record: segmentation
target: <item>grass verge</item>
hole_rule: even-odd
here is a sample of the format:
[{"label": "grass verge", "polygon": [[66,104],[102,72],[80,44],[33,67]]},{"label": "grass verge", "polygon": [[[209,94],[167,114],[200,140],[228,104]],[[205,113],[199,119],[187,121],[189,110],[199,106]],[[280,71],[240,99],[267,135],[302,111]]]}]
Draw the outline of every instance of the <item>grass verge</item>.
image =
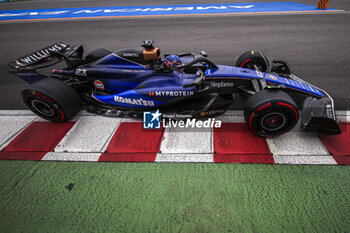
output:
[{"label": "grass verge", "polygon": [[350,166],[313,166],[217,164],[98,163],[10,161],[0,161],[0,196],[0,232],[154,232],[346,232],[350,224]]}]

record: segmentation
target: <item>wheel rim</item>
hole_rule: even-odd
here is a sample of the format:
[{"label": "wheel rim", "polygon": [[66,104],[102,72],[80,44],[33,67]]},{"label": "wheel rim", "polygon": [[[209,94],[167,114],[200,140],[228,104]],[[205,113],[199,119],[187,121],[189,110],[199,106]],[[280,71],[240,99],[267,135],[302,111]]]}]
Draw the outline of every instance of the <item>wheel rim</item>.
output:
[{"label": "wheel rim", "polygon": [[277,112],[272,112],[267,114],[261,118],[261,125],[263,129],[268,131],[272,131],[272,132],[281,130],[287,124],[287,120],[284,114]]},{"label": "wheel rim", "polygon": [[54,116],[55,112],[50,105],[49,105],[41,100],[36,99],[32,101],[31,104],[34,110],[43,115],[47,117],[51,117]]}]

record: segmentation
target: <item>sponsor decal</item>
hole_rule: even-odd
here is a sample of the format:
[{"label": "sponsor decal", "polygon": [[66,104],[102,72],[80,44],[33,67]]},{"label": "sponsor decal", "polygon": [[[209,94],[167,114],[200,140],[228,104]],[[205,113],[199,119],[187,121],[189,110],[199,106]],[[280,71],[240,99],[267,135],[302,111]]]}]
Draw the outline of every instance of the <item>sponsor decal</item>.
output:
[{"label": "sponsor decal", "polygon": [[156,91],[154,92],[149,92],[149,96],[172,96],[179,97],[186,96],[190,96],[194,95],[194,91]]},{"label": "sponsor decal", "polygon": [[277,80],[277,77],[273,75],[270,74],[269,77],[274,80]]},{"label": "sponsor decal", "polygon": [[[148,16],[171,15],[185,15],[208,14],[218,14],[247,13],[264,12],[268,13],[277,12],[289,12],[312,11],[318,11],[320,10],[311,5],[289,2],[266,2],[258,3],[234,3],[212,4],[161,5],[155,6],[130,6],[108,7],[95,7],[52,9],[13,10],[5,11],[0,11],[0,21],[5,20],[30,20],[35,19],[39,20],[52,19],[75,18],[104,17],[133,17]],[[334,11],[341,11],[343,10],[331,9],[327,9]]]},{"label": "sponsor decal", "polygon": [[155,105],[154,101],[149,100],[145,100],[141,98],[136,99],[132,98],[123,97],[116,95],[114,97],[114,101],[119,103],[135,105],[140,106],[144,106],[146,107],[151,106],[155,106]]},{"label": "sponsor decal", "polygon": [[103,91],[105,88],[104,84],[99,80],[96,80],[94,83],[95,88],[99,90]]},{"label": "sponsor decal", "polygon": [[78,10],[74,9],[67,9],[61,10],[55,9],[51,10],[31,10],[19,12],[10,11],[5,13],[0,14],[0,17],[8,17],[31,16],[42,16],[65,15],[70,14],[78,16],[81,15],[92,15],[96,14],[101,15],[105,14],[108,15],[122,13],[135,13],[140,12],[138,13],[147,12],[169,12],[190,11],[188,12],[195,11],[200,11],[197,13],[208,11],[226,11],[232,9],[249,9],[255,7],[252,4],[248,5],[225,5],[219,4],[221,5],[206,5],[188,6],[166,7],[167,6],[161,7],[114,7],[98,9],[95,8]]},{"label": "sponsor decal", "polygon": [[56,44],[46,48],[39,51],[37,51],[31,54],[16,60],[16,63],[19,65],[27,65],[35,63],[42,60],[47,59],[51,57],[51,52],[55,51],[56,52],[61,52],[65,47],[66,49],[67,45],[61,44],[60,45]]},{"label": "sponsor decal", "polygon": [[135,70],[125,69],[121,71],[124,72],[132,73],[143,72],[147,72],[144,70],[139,69],[141,70]]},{"label": "sponsor decal", "polygon": [[123,53],[122,56],[125,57],[139,57],[139,54],[135,53]]},{"label": "sponsor decal", "polygon": [[210,111],[202,112],[199,114],[203,117],[207,115],[212,115],[221,114],[225,112],[227,110],[212,110]]},{"label": "sponsor decal", "polygon": [[160,129],[161,125],[161,114],[158,109],[156,112],[144,112],[143,115],[143,128],[146,129]]},{"label": "sponsor decal", "polygon": [[257,76],[258,76],[262,78],[264,77],[263,73],[260,71],[256,71]]},{"label": "sponsor decal", "polygon": [[210,83],[210,87],[221,88],[225,88],[232,87],[235,85],[231,82],[226,82],[220,81],[222,82],[217,82],[211,81]]}]

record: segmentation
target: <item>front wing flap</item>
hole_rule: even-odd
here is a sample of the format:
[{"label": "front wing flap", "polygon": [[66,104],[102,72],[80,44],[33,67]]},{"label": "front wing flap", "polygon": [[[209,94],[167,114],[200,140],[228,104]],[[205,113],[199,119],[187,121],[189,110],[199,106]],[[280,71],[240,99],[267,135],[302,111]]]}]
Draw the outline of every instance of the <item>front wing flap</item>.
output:
[{"label": "front wing flap", "polygon": [[336,120],[336,117],[334,111],[334,107],[331,99],[328,96],[323,98],[318,99],[313,97],[306,98],[303,104],[301,115],[301,126],[304,131],[307,131],[333,135],[334,134],[341,134],[341,130]]},{"label": "front wing flap", "polygon": [[321,93],[322,93],[323,98],[309,96],[304,100],[302,108],[300,117],[302,130],[317,133],[334,135],[341,134],[341,130],[337,122],[336,117],[335,111],[334,102],[331,96],[325,91],[305,81],[293,74],[288,76],[293,80],[302,84],[307,85],[311,88]]}]

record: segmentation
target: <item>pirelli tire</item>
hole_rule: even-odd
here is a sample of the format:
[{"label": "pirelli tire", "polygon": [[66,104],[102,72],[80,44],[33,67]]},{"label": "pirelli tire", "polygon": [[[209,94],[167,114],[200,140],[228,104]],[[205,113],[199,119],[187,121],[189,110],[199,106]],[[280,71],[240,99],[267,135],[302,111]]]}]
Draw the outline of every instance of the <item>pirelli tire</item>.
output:
[{"label": "pirelli tire", "polygon": [[251,69],[255,70],[256,69],[255,66],[262,72],[266,72],[269,66],[268,60],[267,59],[265,55],[260,51],[248,51],[244,53],[237,59],[235,66],[238,67]]},{"label": "pirelli tire", "polygon": [[68,120],[76,114],[80,110],[81,102],[81,98],[77,92],[70,86],[59,80],[52,78],[45,78],[34,83],[22,90],[21,95],[23,101],[26,106],[32,111],[39,116],[47,120],[54,122],[64,122]]},{"label": "pirelli tire", "polygon": [[244,108],[244,112],[245,120],[247,124],[251,131],[260,136],[265,137],[275,137],[283,134],[293,129],[297,123],[299,118],[299,111],[297,106],[293,99],[286,93],[284,91],[276,89],[276,90],[265,89],[260,91],[248,98],[245,104]]}]

